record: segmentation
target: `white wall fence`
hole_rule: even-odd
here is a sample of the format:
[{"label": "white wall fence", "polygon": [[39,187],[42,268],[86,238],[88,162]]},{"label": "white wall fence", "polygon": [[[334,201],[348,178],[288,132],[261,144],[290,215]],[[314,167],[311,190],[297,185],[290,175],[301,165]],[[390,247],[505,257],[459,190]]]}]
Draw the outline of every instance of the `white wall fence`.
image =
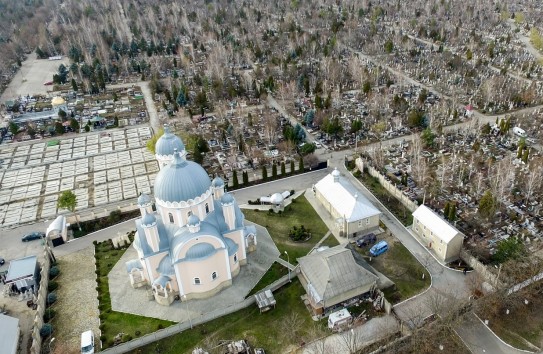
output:
[{"label": "white wall fence", "polygon": [[359,157],[355,162],[358,169],[363,173],[365,167],[369,174],[374,177],[378,179],[380,184],[394,197],[403,204],[406,208],[412,212],[418,208],[418,203],[410,199],[407,195],[403,193],[401,189],[397,188],[395,184],[390,181],[386,179],[385,175],[382,174],[377,170],[371,166],[368,161],[366,161]]}]

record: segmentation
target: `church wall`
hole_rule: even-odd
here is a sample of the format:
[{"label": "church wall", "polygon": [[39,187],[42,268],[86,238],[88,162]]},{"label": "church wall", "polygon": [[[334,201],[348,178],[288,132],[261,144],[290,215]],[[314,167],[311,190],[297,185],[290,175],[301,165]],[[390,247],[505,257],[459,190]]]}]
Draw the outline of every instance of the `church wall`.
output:
[{"label": "church wall", "polygon": [[148,273],[150,273],[152,277],[152,279],[150,279],[151,283],[157,278],[161,275],[156,270],[164,256],[168,254],[167,252],[164,252],[150,256],[145,259],[148,267]]},{"label": "church wall", "polygon": [[[196,293],[205,293],[213,290],[224,282],[227,281],[231,281],[231,277],[225,264],[225,256],[226,250],[220,250],[212,256],[200,261],[197,260],[193,261],[182,262],[175,264],[178,273],[182,278],[180,281],[185,294]],[[216,271],[217,277],[213,279],[212,274]],[[200,284],[196,284],[195,278],[200,279]]]}]

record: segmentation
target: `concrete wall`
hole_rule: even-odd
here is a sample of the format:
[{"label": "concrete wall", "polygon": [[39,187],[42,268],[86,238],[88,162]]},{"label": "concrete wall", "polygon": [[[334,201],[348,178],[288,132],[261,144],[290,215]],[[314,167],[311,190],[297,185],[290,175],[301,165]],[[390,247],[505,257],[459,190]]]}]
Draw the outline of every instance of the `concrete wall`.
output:
[{"label": "concrete wall", "polygon": [[479,274],[482,276],[485,281],[489,283],[493,286],[497,286],[502,287],[503,283],[498,280],[497,274],[495,274],[487,269],[489,268],[483,264],[473,256],[463,249],[460,252],[460,258],[465,262]]},{"label": "concrete wall", "polygon": [[418,205],[416,201],[411,200],[408,196],[403,193],[401,189],[397,188],[393,182],[387,181],[384,175],[374,168],[366,161],[361,158],[357,158],[355,162],[358,169],[362,172],[366,168],[369,174],[374,177],[378,179],[380,184],[393,196],[403,204],[407,208],[412,212],[418,208]]},{"label": "concrete wall", "polygon": [[[47,291],[49,279],[50,260],[47,251],[44,251],[44,255],[40,273],[41,274],[40,287],[38,291],[37,298],[37,305],[38,305],[34,321],[35,325],[32,330],[31,337],[32,342],[30,350],[30,354],[41,354],[42,339],[40,335],[40,330],[43,325],[43,317],[46,307]],[[24,353],[25,348],[22,348]]]}]

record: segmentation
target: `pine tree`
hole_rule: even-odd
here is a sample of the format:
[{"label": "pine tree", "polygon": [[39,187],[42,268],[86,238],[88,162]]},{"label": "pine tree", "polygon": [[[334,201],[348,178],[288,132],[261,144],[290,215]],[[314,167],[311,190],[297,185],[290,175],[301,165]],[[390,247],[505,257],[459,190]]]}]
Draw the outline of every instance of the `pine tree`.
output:
[{"label": "pine tree", "polygon": [[239,187],[239,183],[238,179],[237,172],[235,169],[233,172],[233,188],[236,189]]},{"label": "pine tree", "polygon": [[456,219],[456,203],[452,203],[450,209],[449,213],[448,214],[448,219],[450,222],[454,222]]},{"label": "pine tree", "polygon": [[262,179],[263,181],[267,181],[268,177],[267,169],[266,166],[263,166],[262,169]]},{"label": "pine tree", "polygon": [[277,178],[277,165],[274,163],[272,166],[272,178],[275,179]]},{"label": "pine tree", "polygon": [[522,163],[523,161],[526,165],[528,163],[529,151],[529,149],[525,149],[522,158]]},{"label": "pine tree", "polygon": [[444,209],[444,218],[447,220],[449,220],[450,207],[450,203],[448,202],[446,202]]},{"label": "pine tree", "polygon": [[295,172],[295,164],[293,160],[291,160],[290,163],[290,173],[292,176]]},{"label": "pine tree", "polygon": [[242,174],[243,183],[246,187],[249,183],[248,174],[245,170]]},{"label": "pine tree", "polygon": [[286,175],[286,169],[284,161],[282,161],[281,164],[281,175],[284,176]]},{"label": "pine tree", "polygon": [[303,157],[300,157],[299,162],[299,170],[298,168],[299,173],[303,173],[305,169],[304,166],[304,164]]}]

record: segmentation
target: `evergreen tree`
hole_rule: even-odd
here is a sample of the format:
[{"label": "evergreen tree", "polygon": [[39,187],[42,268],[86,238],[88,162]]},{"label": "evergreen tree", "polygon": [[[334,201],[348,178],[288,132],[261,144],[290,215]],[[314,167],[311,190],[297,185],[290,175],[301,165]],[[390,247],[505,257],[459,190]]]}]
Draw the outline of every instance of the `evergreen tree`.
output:
[{"label": "evergreen tree", "polygon": [[77,92],[78,88],[77,84],[75,80],[75,79],[72,78],[71,82],[72,88],[74,92]]},{"label": "evergreen tree", "polygon": [[284,176],[286,175],[286,169],[284,161],[282,161],[281,164],[281,175]]},{"label": "evergreen tree", "polygon": [[299,167],[298,171],[301,173],[303,173],[305,168],[304,169],[304,164],[303,157],[300,157],[299,162]]},{"label": "evergreen tree", "polygon": [[528,163],[529,151],[529,149],[525,149],[522,158],[522,163],[523,161],[526,165]]},{"label": "evergreen tree", "polygon": [[239,187],[239,183],[238,179],[237,172],[235,169],[233,172],[233,188],[236,189]]},{"label": "evergreen tree", "polygon": [[448,215],[448,219],[450,222],[454,222],[456,219],[456,203],[453,202],[450,208],[449,214]]},{"label": "evergreen tree", "polygon": [[488,218],[494,214],[496,207],[496,202],[494,197],[490,190],[487,190],[481,198],[479,202],[479,206],[478,211],[480,215],[486,218]]},{"label": "evergreen tree", "polygon": [[277,165],[274,163],[272,166],[272,178],[275,179],[277,178]]},{"label": "evergreen tree", "polygon": [[246,187],[249,183],[248,173],[245,170],[242,174],[243,183]]},{"label": "evergreen tree", "polygon": [[448,202],[446,202],[444,209],[444,218],[447,220],[449,220],[450,207],[450,203]]},{"label": "evergreen tree", "polygon": [[263,181],[267,181],[268,177],[267,170],[266,166],[263,166],[262,169],[262,179]]},{"label": "evergreen tree", "polygon": [[295,165],[294,160],[291,160],[290,163],[290,173],[292,176],[295,172]]}]

